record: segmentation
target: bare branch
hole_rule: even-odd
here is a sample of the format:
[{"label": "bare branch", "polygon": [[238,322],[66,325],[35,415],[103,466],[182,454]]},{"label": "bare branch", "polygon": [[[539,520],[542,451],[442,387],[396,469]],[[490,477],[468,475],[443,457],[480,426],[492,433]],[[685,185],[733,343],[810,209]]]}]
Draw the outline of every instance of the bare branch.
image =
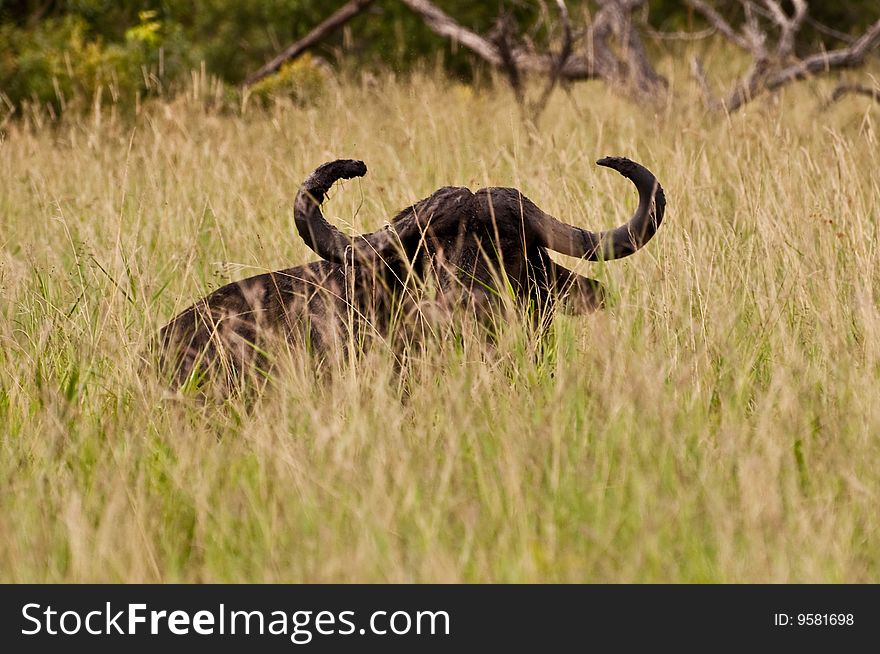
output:
[{"label": "bare branch", "polygon": [[[656,99],[666,93],[667,81],[655,71],[650,63],[640,38],[632,23],[632,12],[644,5],[644,0],[599,0],[600,8],[594,17],[588,35],[592,66],[597,76],[613,84],[622,85],[641,99]],[[617,49],[611,44],[613,38],[617,43]]]},{"label": "bare branch", "polygon": [[656,40],[683,41],[691,41],[702,40],[716,34],[718,30],[715,26],[711,26],[702,30],[692,32],[682,31],[667,32],[655,30],[648,28],[642,28],[643,35]]},{"label": "bare branch", "polygon": [[[490,64],[503,69],[510,79],[511,71],[516,70],[517,76],[527,73],[556,76],[557,82],[599,78],[645,97],[654,96],[666,88],[665,79],[658,75],[650,65],[638,35],[630,19],[630,13],[644,4],[644,0],[598,0],[600,7],[587,33],[589,48],[583,52],[574,52],[575,35],[569,26],[570,37],[563,36],[563,50],[567,41],[571,43],[568,55],[564,57],[548,52],[540,52],[511,43],[512,39],[509,34],[499,50],[498,38],[488,39],[462,26],[428,0],[399,0],[421,17],[429,28],[437,34],[462,44]],[[620,55],[611,44],[612,37],[618,42]],[[568,15],[566,9],[562,21],[564,30]]]},{"label": "bare branch", "polygon": [[366,9],[375,0],[350,0],[301,39],[292,44],[279,54],[245,79],[243,86],[248,87],[276,72],[286,63],[298,57],[305,51],[318,43],[341,26]]},{"label": "bare branch", "polygon": [[778,2],[774,0],[763,0],[763,3],[767,9],[769,14],[777,24],[779,26],[783,28],[787,25],[789,21],[788,17],[782,9]]},{"label": "bare branch", "polygon": [[[763,92],[776,90],[791,82],[836,69],[857,67],[863,64],[866,56],[880,45],[880,20],[874,23],[868,31],[845,48],[815,53],[799,61],[795,58],[794,48],[797,35],[807,21],[808,3],[804,0],[791,0],[792,14],[786,13],[780,0],[763,0],[760,6],[752,0],[739,0],[745,12],[745,20],[738,33],[705,0],[687,0],[688,5],[698,11],[731,42],[751,53],[753,61],[747,73],[736,82],[722,106],[727,112],[733,112]],[[771,55],[766,46],[768,37],[767,26],[777,29],[776,47]],[[708,85],[701,66],[694,66],[693,73],[702,88],[707,89]],[[759,18],[759,14],[765,21],[763,28]]]},{"label": "bare branch", "polygon": [[634,83],[639,93],[646,97],[657,97],[665,93],[667,86],[667,80],[657,73],[651,64],[639,34],[632,24],[632,11],[644,4],[643,0],[628,0],[629,7],[628,11],[620,10],[618,14],[618,37],[621,43],[627,66],[630,83]]},{"label": "bare branch", "polygon": [[558,57],[560,63],[556,66],[561,70],[562,66],[571,54],[573,47],[573,40],[572,31],[569,14],[566,6],[564,0],[556,0],[557,5],[562,23],[563,35],[563,44]]},{"label": "bare branch", "polygon": [[764,3],[768,8],[782,30],[777,46],[777,57],[781,60],[787,59],[793,53],[795,37],[800,30],[807,14],[807,5],[805,0],[791,0],[794,7],[794,14],[789,18],[782,9],[780,4],[774,0],[764,0]]},{"label": "bare branch", "polygon": [[494,44],[501,61],[501,68],[506,75],[518,103],[522,107],[525,103],[525,99],[519,67],[513,52],[512,19],[508,14],[499,15],[489,36],[490,41]]},{"label": "bare branch", "polygon": [[819,32],[845,43],[853,43],[856,39],[851,35],[832,28],[808,16],[806,20],[808,24]]},{"label": "bare branch", "polygon": [[572,54],[573,48],[573,41],[572,32],[568,10],[563,0],[556,0],[562,24],[563,42],[560,50],[555,59],[554,65],[540,98],[532,105],[532,118],[535,122],[543,112],[553,90],[560,80],[564,66]]},{"label": "bare branch", "polygon": [[496,48],[491,42],[474,32],[462,26],[432,3],[425,0],[399,0],[406,6],[421,17],[429,28],[439,35],[461,44],[494,66],[501,66],[503,62]]},{"label": "bare branch", "polygon": [[[555,0],[559,14],[562,33],[560,51],[538,51],[531,40],[516,33],[514,20],[501,18],[489,35],[485,36],[463,26],[428,0],[399,0],[422,19],[428,28],[437,34],[463,46],[492,66],[501,69],[507,77],[520,104],[525,107],[526,101],[522,81],[523,74],[536,74],[548,77],[545,87],[533,108],[535,115],[540,114],[553,90],[560,82],[599,78],[643,99],[652,99],[666,92],[667,82],[652,67],[632,18],[633,12],[645,6],[645,0],[597,0],[600,7],[589,27],[576,35],[573,31],[568,10],[563,0]],[[375,0],[350,0],[304,37],[290,46],[247,78],[242,85],[248,87],[279,70],[284,63],[291,61],[367,8]],[[576,51],[574,47],[583,33],[591,46],[588,50]]]},{"label": "bare branch", "polygon": [[716,110],[722,105],[712,90],[706,76],[705,71],[701,59],[694,57],[691,62],[691,66],[692,74],[700,88],[706,107],[711,110]]},{"label": "bare branch", "polygon": [[834,90],[831,95],[828,105],[838,101],[845,96],[849,94],[857,94],[869,97],[880,103],[880,88],[876,87],[873,88],[866,85],[855,83],[840,83]]},{"label": "bare branch", "polygon": [[726,38],[742,49],[747,51],[751,50],[750,44],[738,33],[732,27],[713,7],[702,0],[686,0],[687,4],[692,8],[702,14],[711,25]]},{"label": "bare branch", "polygon": [[[750,0],[741,0],[745,13],[745,21],[741,30],[744,40],[748,44],[748,48],[753,54],[757,62],[762,62],[766,60],[768,56],[765,46],[767,35],[762,29],[755,14],[758,13],[756,8]],[[760,68],[760,65],[756,65],[755,68]]]},{"label": "bare branch", "polygon": [[849,47],[815,54],[806,58],[800,62],[784,69],[768,78],[765,85],[767,90],[773,91],[790,82],[835,69],[853,68],[862,65],[866,56],[880,45],[880,19],[877,20],[867,32],[858,39]]}]

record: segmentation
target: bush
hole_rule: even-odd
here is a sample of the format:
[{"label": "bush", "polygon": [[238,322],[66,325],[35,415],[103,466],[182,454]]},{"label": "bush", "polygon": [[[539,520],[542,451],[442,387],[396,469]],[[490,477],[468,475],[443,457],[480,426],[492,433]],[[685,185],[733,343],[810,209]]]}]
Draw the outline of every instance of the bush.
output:
[{"label": "bush", "polygon": [[314,101],[324,92],[329,76],[328,67],[323,61],[307,53],[299,58],[283,66],[278,73],[263,79],[252,86],[249,92],[251,97],[258,101],[264,107],[272,103],[280,101],[291,101],[297,104],[307,104]]},{"label": "bush", "polygon": [[172,80],[191,65],[185,54],[188,49],[179,29],[168,29],[155,18],[155,12],[141,12],[139,23],[125,32],[124,41],[107,43],[99,36],[92,35],[85,20],[75,14],[45,20],[32,27],[23,27],[8,23],[0,25],[0,41],[8,44],[0,57],[0,90],[15,107],[31,102],[56,114],[71,104],[85,105],[99,97],[131,106],[138,95],[162,92],[164,79]]}]

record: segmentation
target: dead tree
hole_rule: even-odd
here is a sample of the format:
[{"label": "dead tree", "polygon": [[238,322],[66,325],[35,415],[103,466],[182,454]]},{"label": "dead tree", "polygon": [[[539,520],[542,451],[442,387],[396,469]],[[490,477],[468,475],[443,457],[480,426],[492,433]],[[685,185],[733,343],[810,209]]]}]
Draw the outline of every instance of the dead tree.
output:
[{"label": "dead tree", "polygon": [[720,100],[712,90],[699,59],[694,59],[692,71],[703,91],[707,104],[713,108],[722,108],[729,113],[733,113],[762,93],[775,91],[792,82],[835,70],[861,66],[870,52],[880,46],[880,18],[866,32],[844,48],[816,52],[800,57],[795,50],[797,37],[808,18],[808,0],[791,0],[792,12],[787,12],[779,0],[738,0],[744,11],[744,19],[739,29],[734,28],[712,5],[704,0],[686,0],[689,6],[701,14],[719,34],[751,56],[752,62],[747,72],[735,82],[731,90]]},{"label": "dead tree", "polygon": [[[513,19],[502,13],[489,33],[483,35],[463,26],[428,0],[394,0],[401,2],[423,20],[427,27],[440,36],[466,48],[483,61],[504,74],[526,115],[535,120],[543,110],[553,90],[558,84],[581,80],[597,79],[606,81],[612,88],[621,90],[641,101],[657,101],[665,96],[667,81],[653,69],[634,21],[635,12],[645,6],[646,0],[597,0],[599,8],[583,29],[574,30],[564,0],[555,0],[559,18],[559,46],[555,49],[548,44],[540,49],[529,36],[521,34]],[[247,87],[280,69],[283,64],[294,59],[369,7],[374,0],[350,0],[305,36],[291,45],[247,78],[243,85]],[[529,75],[545,78],[545,83],[534,101],[527,101],[523,81]]]},{"label": "dead tree", "polygon": [[524,75],[531,74],[547,77],[547,82],[537,101],[530,107],[533,114],[541,111],[556,83],[594,79],[605,80],[612,88],[621,89],[642,101],[655,101],[665,96],[667,81],[655,71],[649,60],[633,19],[635,12],[645,5],[645,0],[598,0],[599,10],[592,16],[588,26],[576,32],[572,28],[568,11],[562,0],[556,2],[560,18],[562,41],[557,52],[551,49],[539,50],[531,40],[517,33],[512,20],[500,18],[491,32],[484,36],[461,25],[428,0],[399,0],[421,17],[429,28],[437,34],[463,46],[506,75],[519,101],[524,102],[521,81]]}]

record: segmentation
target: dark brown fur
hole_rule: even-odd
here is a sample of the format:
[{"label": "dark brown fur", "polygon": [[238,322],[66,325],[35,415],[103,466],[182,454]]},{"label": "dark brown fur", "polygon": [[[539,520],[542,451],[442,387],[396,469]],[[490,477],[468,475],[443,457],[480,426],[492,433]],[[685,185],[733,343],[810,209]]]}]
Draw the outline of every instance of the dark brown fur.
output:
[{"label": "dark brown fur", "polygon": [[590,259],[626,257],[650,239],[662,219],[664,203],[662,190],[647,170],[625,159],[606,159],[604,164],[616,168],[636,183],[642,202],[634,218],[624,226],[598,234],[566,225],[547,215],[514,188],[488,188],[473,193],[465,188],[447,186],[399,213],[385,229],[350,239],[328,224],[319,209],[331,185],[338,179],[363,175],[367,170],[361,161],[340,160],[323,165],[306,180],[295,201],[295,224],[307,244],[326,260],[252,277],[219,288],[173,319],[160,333],[161,364],[177,386],[196,375],[219,376],[229,384],[252,371],[267,370],[278,341],[300,348],[304,346],[321,355],[344,352],[350,343],[363,348],[371,338],[387,338],[393,322],[408,339],[412,323],[424,318],[426,303],[432,315],[451,316],[463,309],[483,319],[493,315],[504,296],[530,311],[537,325],[546,324],[559,300],[572,312],[578,313],[600,306],[604,297],[600,283],[570,271],[551,260],[547,247]]}]

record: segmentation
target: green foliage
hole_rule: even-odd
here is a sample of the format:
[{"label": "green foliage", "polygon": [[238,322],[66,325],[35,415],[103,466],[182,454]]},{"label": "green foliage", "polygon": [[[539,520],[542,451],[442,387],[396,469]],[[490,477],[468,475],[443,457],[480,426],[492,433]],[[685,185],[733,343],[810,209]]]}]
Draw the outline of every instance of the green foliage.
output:
[{"label": "green foliage", "polygon": [[[327,16],[340,2],[329,3],[321,0],[206,0],[196,3],[185,0],[166,0],[157,4],[164,19],[179,25],[193,45],[197,59],[205,61],[208,72],[232,84],[236,84],[291,42],[302,36]],[[337,34],[337,39],[331,41],[330,48],[338,44],[341,36]]]},{"label": "green foliage", "polygon": [[158,47],[161,42],[162,23],[158,20],[154,20],[157,14],[156,10],[147,10],[139,13],[140,22],[135,26],[125,31],[125,39],[129,42],[137,42],[153,48]]},{"label": "green foliage", "polygon": [[308,104],[321,96],[325,89],[328,77],[327,71],[307,52],[301,57],[283,66],[279,72],[258,82],[250,90],[251,96],[264,106],[280,101],[292,101],[297,104]]},{"label": "green foliage", "polygon": [[136,95],[161,91],[163,79],[173,79],[189,68],[192,62],[187,60],[185,42],[178,26],[166,26],[155,19],[155,12],[142,12],[139,22],[126,30],[123,41],[109,42],[91,32],[89,24],[80,16],[72,14],[41,21],[32,27],[23,27],[10,23],[0,24],[0,40],[8,45],[0,57],[0,89],[14,105],[30,102],[57,112],[63,110],[71,103],[87,105],[100,97],[132,106]]}]

